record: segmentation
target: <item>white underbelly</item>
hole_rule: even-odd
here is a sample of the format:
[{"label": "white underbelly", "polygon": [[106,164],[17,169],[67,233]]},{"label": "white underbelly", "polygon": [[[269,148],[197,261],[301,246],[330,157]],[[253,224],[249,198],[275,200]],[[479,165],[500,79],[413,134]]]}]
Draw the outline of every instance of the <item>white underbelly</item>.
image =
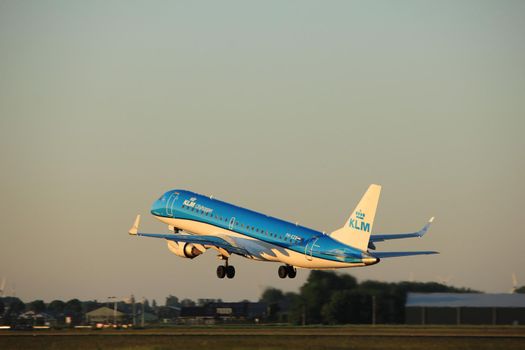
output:
[{"label": "white underbelly", "polygon": [[223,238],[228,238],[227,241],[234,241],[234,245],[246,249],[251,255],[246,257],[256,260],[275,262],[280,262],[297,267],[313,269],[330,269],[354,267],[364,266],[364,263],[350,263],[340,262],[312,257],[302,252],[298,252],[270,243],[213,225],[206,223],[185,219],[169,218],[154,216],[164,223],[188,232],[199,235],[204,235],[215,236]]}]

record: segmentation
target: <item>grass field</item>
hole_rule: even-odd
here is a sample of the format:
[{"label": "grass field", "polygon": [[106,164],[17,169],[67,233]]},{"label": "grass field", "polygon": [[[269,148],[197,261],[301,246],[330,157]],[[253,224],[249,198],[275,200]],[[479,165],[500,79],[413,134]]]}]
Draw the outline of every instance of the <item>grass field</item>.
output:
[{"label": "grass field", "polygon": [[138,350],[185,349],[212,349],[216,350],[229,349],[252,349],[269,350],[284,349],[288,350],[297,349],[433,349],[525,349],[525,327],[429,327],[383,326],[305,327],[272,326],[246,327],[181,327],[162,329],[130,330],[104,330],[94,331],[90,330],[40,331],[0,331],[0,349],[73,349],[77,350],[90,349],[134,349]]}]

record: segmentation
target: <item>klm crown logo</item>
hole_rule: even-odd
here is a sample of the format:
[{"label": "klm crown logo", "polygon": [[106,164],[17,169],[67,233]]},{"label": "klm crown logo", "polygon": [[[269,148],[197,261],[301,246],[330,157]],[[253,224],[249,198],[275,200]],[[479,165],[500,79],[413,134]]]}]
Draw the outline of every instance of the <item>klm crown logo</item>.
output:
[{"label": "klm crown logo", "polygon": [[370,223],[368,223],[364,221],[366,214],[360,210],[358,210],[355,215],[357,219],[350,218],[349,222],[349,226],[354,229],[366,232],[370,232]]}]

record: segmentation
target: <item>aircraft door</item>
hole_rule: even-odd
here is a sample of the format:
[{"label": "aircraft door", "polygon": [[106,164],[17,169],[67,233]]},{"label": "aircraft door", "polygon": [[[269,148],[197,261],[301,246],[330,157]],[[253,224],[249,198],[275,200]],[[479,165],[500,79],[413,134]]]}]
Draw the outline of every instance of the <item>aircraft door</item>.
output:
[{"label": "aircraft door", "polygon": [[314,237],[307,241],[307,242],[305,246],[305,258],[309,261],[313,260],[312,259],[313,249],[315,245],[315,244],[319,238],[318,237]]},{"label": "aircraft door", "polygon": [[236,218],[234,217],[232,217],[229,223],[229,230],[233,230],[235,223]]},{"label": "aircraft door", "polygon": [[178,199],[179,194],[178,192],[174,192],[170,194],[166,203],[166,211],[168,215],[173,215],[173,211],[174,205],[177,199]]}]

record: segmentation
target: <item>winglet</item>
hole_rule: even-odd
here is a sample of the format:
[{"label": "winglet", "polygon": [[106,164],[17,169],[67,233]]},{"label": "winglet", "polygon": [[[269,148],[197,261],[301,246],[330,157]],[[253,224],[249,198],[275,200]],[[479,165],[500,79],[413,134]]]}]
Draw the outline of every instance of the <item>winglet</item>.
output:
[{"label": "winglet", "polygon": [[419,237],[423,237],[426,233],[430,227],[430,226],[434,220],[435,217],[431,217],[425,226],[419,231],[417,233]]},{"label": "winglet", "polygon": [[140,222],[140,213],[136,218],[133,225],[128,232],[131,235],[137,235],[138,231],[138,229]]}]

